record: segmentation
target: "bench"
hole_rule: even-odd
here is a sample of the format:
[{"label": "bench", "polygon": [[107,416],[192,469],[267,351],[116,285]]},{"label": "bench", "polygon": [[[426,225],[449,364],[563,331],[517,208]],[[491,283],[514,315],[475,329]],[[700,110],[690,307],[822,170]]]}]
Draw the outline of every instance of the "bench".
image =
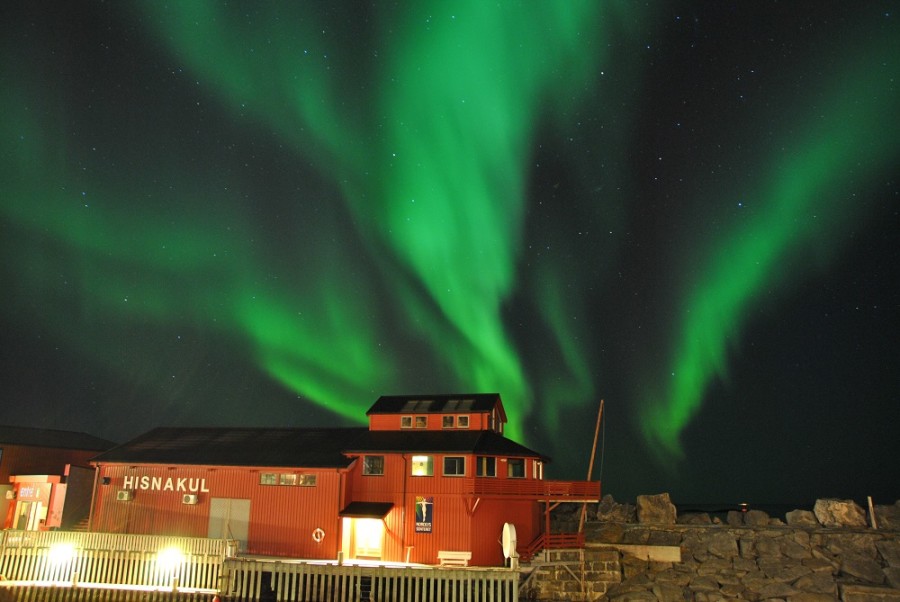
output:
[{"label": "bench", "polygon": [[440,550],[437,555],[441,566],[446,566],[450,565],[455,566],[467,567],[468,563],[471,559],[472,553],[468,551],[452,551]]}]

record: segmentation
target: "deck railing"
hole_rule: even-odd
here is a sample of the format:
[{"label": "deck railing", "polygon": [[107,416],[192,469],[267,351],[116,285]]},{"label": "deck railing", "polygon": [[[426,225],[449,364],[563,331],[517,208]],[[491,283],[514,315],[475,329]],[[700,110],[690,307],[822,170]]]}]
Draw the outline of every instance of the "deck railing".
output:
[{"label": "deck railing", "polygon": [[600,483],[596,481],[572,481],[550,480],[477,478],[466,478],[465,488],[474,495],[493,495],[506,497],[531,498],[539,500],[564,501],[600,501]]},{"label": "deck railing", "polygon": [[508,569],[492,568],[447,569],[435,567],[354,566],[240,558],[228,558],[225,562],[225,575],[222,596],[230,600],[257,600],[268,596],[280,601],[327,602],[518,602],[519,573]]},{"label": "deck railing", "polygon": [[217,591],[222,564],[229,544],[226,540],[217,539],[59,531],[40,532],[30,531],[3,531],[0,535],[0,575],[11,581],[51,583],[63,585],[120,584],[162,588],[187,588]]},{"label": "deck railing", "polygon": [[531,542],[524,546],[516,548],[521,561],[527,562],[534,558],[534,556],[543,550],[556,549],[579,549],[584,547],[585,538],[583,533],[562,533],[552,534],[542,533]]}]

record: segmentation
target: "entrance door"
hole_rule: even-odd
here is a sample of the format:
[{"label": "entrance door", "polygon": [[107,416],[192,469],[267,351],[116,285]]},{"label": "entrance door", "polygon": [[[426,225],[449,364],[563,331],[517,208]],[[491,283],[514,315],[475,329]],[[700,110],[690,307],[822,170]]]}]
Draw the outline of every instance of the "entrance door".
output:
[{"label": "entrance door", "polygon": [[239,544],[239,550],[246,551],[247,547],[250,516],[250,500],[246,499],[218,498],[210,498],[210,512],[208,534],[209,538],[238,540]]},{"label": "entrance door", "polygon": [[382,546],[384,530],[384,523],[382,520],[373,518],[356,518],[352,520],[352,527],[355,544],[354,556],[358,558],[381,559],[382,555]]}]

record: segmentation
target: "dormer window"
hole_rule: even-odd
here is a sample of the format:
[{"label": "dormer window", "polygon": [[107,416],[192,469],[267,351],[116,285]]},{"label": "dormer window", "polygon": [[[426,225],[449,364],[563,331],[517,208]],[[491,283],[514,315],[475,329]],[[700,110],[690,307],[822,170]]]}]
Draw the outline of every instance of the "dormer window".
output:
[{"label": "dormer window", "polygon": [[442,418],[442,428],[454,428],[455,424],[455,417],[452,415],[443,415]]},{"label": "dormer window", "polygon": [[416,416],[415,419],[415,428],[427,428],[427,416]]},{"label": "dormer window", "polygon": [[457,419],[457,427],[460,428],[469,428],[469,417],[470,416],[467,415],[463,416],[458,416]]},{"label": "dormer window", "polygon": [[412,428],[413,424],[413,417],[411,416],[402,416],[401,419],[401,428]]}]

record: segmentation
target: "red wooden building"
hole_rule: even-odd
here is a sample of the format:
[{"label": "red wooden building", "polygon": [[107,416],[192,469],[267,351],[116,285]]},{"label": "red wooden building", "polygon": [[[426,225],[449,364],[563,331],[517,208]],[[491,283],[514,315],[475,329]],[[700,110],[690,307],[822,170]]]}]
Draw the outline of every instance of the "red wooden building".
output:
[{"label": "red wooden building", "polygon": [[25,530],[43,530],[55,528],[73,528],[83,519],[88,518],[93,482],[93,471],[88,463],[97,453],[114,447],[114,443],[80,432],[12,426],[0,426],[0,527]]},{"label": "red wooden building", "polygon": [[532,549],[544,542],[550,505],[560,501],[599,501],[599,482],[544,480],[546,457],[502,436],[506,416],[498,394],[389,396],[379,398],[368,412],[369,427],[281,429],[235,428],[159,428],[98,456],[94,462],[98,469],[91,530],[124,533],[225,537],[239,540],[242,553],[318,559],[357,558],[437,564],[440,551],[470,552],[472,565],[502,565],[504,558],[498,541],[505,523],[514,524],[520,549]]}]

